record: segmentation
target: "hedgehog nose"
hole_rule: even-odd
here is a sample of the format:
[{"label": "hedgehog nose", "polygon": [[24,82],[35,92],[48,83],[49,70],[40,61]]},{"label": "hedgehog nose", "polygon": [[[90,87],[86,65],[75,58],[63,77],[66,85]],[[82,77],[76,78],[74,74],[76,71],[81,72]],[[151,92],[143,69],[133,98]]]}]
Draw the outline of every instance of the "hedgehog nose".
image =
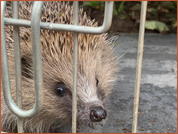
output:
[{"label": "hedgehog nose", "polygon": [[107,116],[106,110],[105,110],[100,106],[96,107],[92,107],[91,109],[90,116],[91,121],[96,122],[102,121],[101,120],[106,118]]}]

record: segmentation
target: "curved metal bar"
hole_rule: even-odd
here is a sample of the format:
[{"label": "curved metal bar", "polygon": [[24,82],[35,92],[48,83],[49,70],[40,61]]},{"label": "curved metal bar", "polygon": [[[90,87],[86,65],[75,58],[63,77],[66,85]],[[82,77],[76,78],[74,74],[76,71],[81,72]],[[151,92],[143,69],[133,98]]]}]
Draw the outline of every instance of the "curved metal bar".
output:
[{"label": "curved metal bar", "polygon": [[41,110],[41,109],[43,105],[43,83],[42,66],[42,57],[41,50],[40,27],[40,18],[42,9],[43,1],[37,1],[39,2],[34,2],[33,7],[31,18],[31,31],[32,43],[33,61],[34,78],[35,90],[36,97],[35,99],[37,100],[35,104],[36,104],[37,108],[37,110]]},{"label": "curved metal bar", "polygon": [[[36,96],[35,105],[32,109],[25,111],[19,108],[14,102],[12,98],[10,84],[9,72],[8,67],[7,51],[6,44],[4,21],[4,15],[6,3],[6,1],[2,1],[1,4],[1,75],[2,85],[4,97],[4,99],[7,105],[12,112],[18,116],[23,118],[27,117],[31,117],[37,114],[38,114],[41,109],[43,100],[42,97],[42,85],[41,88],[39,90],[36,88],[35,87]],[[34,16],[40,16],[40,14],[43,2],[38,2],[38,4],[36,4],[35,9],[32,10],[36,12],[33,12]],[[36,18],[34,18],[38,20],[40,19]],[[39,72],[41,73],[40,70]],[[42,84],[41,82],[40,85]]]},{"label": "curved metal bar", "polygon": [[113,10],[113,6],[114,2],[112,1],[105,1],[105,8],[104,17],[104,21],[102,26],[100,30],[100,33],[104,33],[108,31],[110,27],[112,22]]},{"label": "curved metal bar", "polygon": [[[105,4],[104,21],[102,26],[100,27],[94,27],[82,26],[72,25],[60,24],[50,23],[42,22],[41,21],[40,26],[42,29],[55,30],[61,31],[76,32],[80,33],[97,34],[101,34],[108,31],[111,25],[112,20],[113,6],[113,1],[106,1]],[[14,25],[20,26],[29,27],[31,26],[31,22],[27,20],[21,20],[17,19],[5,18],[5,24]]]}]

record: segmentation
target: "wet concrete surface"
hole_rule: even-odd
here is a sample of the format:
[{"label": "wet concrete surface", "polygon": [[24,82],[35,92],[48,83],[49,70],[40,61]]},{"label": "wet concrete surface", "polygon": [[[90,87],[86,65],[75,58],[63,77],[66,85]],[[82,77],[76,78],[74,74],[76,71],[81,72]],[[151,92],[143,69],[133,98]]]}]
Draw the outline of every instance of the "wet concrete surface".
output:
[{"label": "wet concrete surface", "polygon": [[[140,90],[139,112],[138,117],[138,122],[137,133],[165,133],[169,132],[176,133],[177,131],[177,35],[145,34],[145,44],[144,48],[142,72]],[[109,100],[107,104],[108,117],[106,121],[103,123],[96,125],[95,129],[89,127],[83,126],[77,132],[103,132],[126,133],[131,132],[132,124],[133,108],[134,92],[135,82],[136,64],[137,50],[138,34],[121,34],[118,38],[116,42],[115,51],[116,56],[118,57],[125,53],[126,53],[122,58],[119,65],[120,71],[118,74],[118,79]]]}]

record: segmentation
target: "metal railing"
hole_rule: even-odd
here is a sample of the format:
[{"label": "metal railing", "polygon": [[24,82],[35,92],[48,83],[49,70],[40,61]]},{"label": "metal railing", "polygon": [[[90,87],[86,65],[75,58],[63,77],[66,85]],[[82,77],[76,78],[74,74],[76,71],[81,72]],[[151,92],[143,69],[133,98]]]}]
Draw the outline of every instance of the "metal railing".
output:
[{"label": "metal railing", "polygon": [[[42,65],[41,50],[40,33],[40,29],[44,29],[60,31],[65,31],[74,32],[74,38],[73,42],[74,48],[73,56],[74,60],[73,67],[74,70],[73,75],[73,80],[72,115],[72,132],[76,134],[76,128],[77,106],[77,95],[76,97],[77,89],[77,64],[78,42],[77,37],[78,39],[78,33],[99,34],[106,32],[110,27],[112,21],[113,3],[112,1],[105,2],[105,6],[104,19],[103,25],[100,27],[94,27],[78,26],[78,3],[76,0],[74,3],[74,25],[58,24],[44,22],[40,22],[40,19],[43,3],[42,1],[34,2],[32,12],[31,21],[18,19],[18,2],[13,1],[13,18],[5,18],[4,13],[6,5],[6,1],[1,1],[1,77],[4,96],[5,101],[7,105],[12,112],[18,116],[18,132],[21,133],[23,132],[23,118],[31,117],[39,113],[42,108],[43,104],[43,88]],[[20,57],[19,26],[27,27],[31,27],[32,48],[33,56],[33,66],[34,72],[35,92],[36,96],[35,99],[35,104],[33,108],[27,111],[21,109],[21,78],[21,64]],[[136,82],[135,87],[134,106],[133,117],[132,132],[136,133],[137,128],[138,108],[140,84],[141,70],[143,50],[144,33],[144,29],[146,13],[146,9],[147,3],[146,1],[142,1],[141,14],[141,20],[139,36],[138,51],[137,55]],[[10,84],[8,65],[6,44],[5,29],[5,25],[14,25],[14,40],[15,62],[16,83],[17,105],[14,102],[12,98]]]}]

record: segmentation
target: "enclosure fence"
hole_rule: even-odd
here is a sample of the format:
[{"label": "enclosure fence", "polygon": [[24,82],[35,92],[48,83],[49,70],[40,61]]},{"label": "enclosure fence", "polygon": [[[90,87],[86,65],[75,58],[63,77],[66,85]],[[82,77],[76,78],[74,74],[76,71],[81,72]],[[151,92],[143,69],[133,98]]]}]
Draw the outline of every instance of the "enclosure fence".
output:
[{"label": "enclosure fence", "polygon": [[[73,63],[73,83],[72,106],[72,132],[76,134],[77,120],[77,70],[78,48],[78,33],[97,34],[101,34],[107,32],[109,29],[112,21],[113,5],[113,1],[106,1],[105,4],[104,19],[102,27],[96,27],[78,26],[78,1],[74,1],[74,15],[73,19],[74,25],[60,24],[50,23],[44,22],[40,22],[40,19],[43,3],[42,1],[34,1],[33,6],[31,17],[31,21],[18,19],[18,1],[13,1],[12,6],[13,18],[5,18],[4,15],[6,5],[6,1],[1,1],[1,78],[4,97],[6,103],[8,107],[14,114],[18,116],[17,125],[18,123],[18,133],[23,133],[23,119],[29,117],[33,117],[39,113],[43,106],[43,88],[42,65],[41,49],[40,34],[40,29],[74,32],[73,41],[74,48],[73,57],[74,62]],[[35,103],[33,108],[29,110],[25,111],[20,108],[22,108],[22,104],[21,71],[20,48],[19,26],[27,27],[31,27],[31,39],[32,43],[33,63],[34,76],[35,92]],[[141,69],[143,50],[144,30],[146,11],[147,2],[142,0],[141,14],[141,18],[139,36],[137,62],[137,66],[135,90],[134,102],[133,121],[132,132],[136,134],[137,126],[139,94],[140,84]],[[10,83],[10,79],[8,65],[7,50],[5,32],[5,25],[13,25],[14,27],[13,31],[14,41],[15,66],[16,88],[16,92],[17,106],[15,103],[13,99],[12,99]]]}]

